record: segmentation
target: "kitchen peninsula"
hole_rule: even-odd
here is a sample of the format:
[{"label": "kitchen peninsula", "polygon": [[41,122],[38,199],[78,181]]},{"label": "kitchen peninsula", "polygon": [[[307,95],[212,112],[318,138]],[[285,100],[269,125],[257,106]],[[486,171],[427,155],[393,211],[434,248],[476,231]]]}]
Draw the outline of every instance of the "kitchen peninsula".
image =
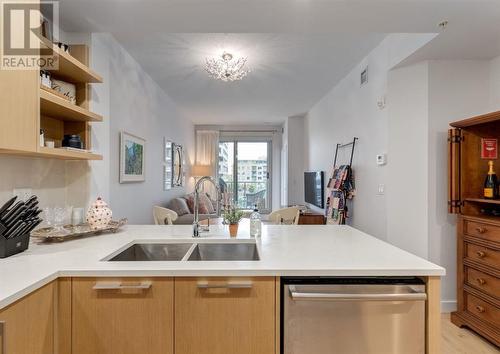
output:
[{"label": "kitchen peninsula", "polygon": [[[348,226],[292,226],[264,225],[262,238],[251,239],[247,228],[241,228],[238,238],[230,238],[226,226],[214,225],[200,238],[191,238],[191,226],[130,226],[119,233],[52,244],[32,244],[26,252],[0,261],[0,323],[4,323],[9,353],[25,352],[11,347],[31,345],[30,354],[59,352],[86,353],[216,353],[231,349],[236,353],[280,353],[281,293],[280,280],[290,277],[368,277],[372,278],[417,277],[426,284],[425,318],[427,354],[439,353],[439,283],[446,270],[438,266]],[[176,261],[108,261],[135,244],[185,244],[186,254]],[[254,260],[206,261],[196,244],[254,244],[258,253]],[[43,322],[36,316],[28,316],[28,325],[44,329],[43,338],[22,338],[28,334],[8,332],[15,325],[8,322],[20,320],[13,313],[27,314],[35,309],[39,312],[53,312],[54,316],[45,316]],[[235,312],[239,320],[234,322]]]}]

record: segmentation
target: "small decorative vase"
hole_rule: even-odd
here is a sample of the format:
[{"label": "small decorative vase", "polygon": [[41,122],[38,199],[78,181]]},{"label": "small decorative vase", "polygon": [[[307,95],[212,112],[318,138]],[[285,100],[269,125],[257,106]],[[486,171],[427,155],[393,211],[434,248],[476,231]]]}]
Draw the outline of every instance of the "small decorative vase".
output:
[{"label": "small decorative vase", "polygon": [[112,218],[112,211],[104,201],[99,197],[91,206],[88,210],[87,215],[87,222],[92,230],[96,230],[105,228],[108,225]]},{"label": "small decorative vase", "polygon": [[237,236],[239,224],[229,224],[229,229],[230,235],[231,237],[235,237]]}]

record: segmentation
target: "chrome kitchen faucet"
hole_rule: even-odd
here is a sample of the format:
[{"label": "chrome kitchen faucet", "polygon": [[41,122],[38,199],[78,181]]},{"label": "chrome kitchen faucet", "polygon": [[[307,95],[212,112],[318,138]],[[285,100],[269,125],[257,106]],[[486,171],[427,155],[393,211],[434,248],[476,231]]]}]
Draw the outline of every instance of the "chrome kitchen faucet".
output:
[{"label": "chrome kitchen faucet", "polygon": [[216,190],[216,195],[217,193],[216,200],[217,200],[216,207],[217,216],[221,215],[220,214],[220,189],[217,184],[211,176],[205,176],[200,178],[197,182],[195,186],[194,193],[194,214],[193,229],[193,233],[192,237],[196,238],[200,237],[200,232],[204,230],[200,230],[199,217],[199,190],[201,186],[205,181],[209,181],[215,186]]}]

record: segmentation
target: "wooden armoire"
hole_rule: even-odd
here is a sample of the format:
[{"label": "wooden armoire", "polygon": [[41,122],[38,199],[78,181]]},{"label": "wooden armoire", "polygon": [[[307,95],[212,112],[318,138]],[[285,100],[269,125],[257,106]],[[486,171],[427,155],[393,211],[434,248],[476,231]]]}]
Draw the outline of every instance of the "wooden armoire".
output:
[{"label": "wooden armoire", "polygon": [[488,161],[493,161],[495,170],[500,179],[500,160],[495,157],[495,139],[500,140],[500,111],[497,111],[451,123],[448,137],[449,147],[449,212],[459,214],[457,228],[457,290],[458,310],[451,315],[452,322],[458,326],[465,326],[473,330],[498,346],[500,345],[500,200],[483,199],[484,182],[488,171]]}]

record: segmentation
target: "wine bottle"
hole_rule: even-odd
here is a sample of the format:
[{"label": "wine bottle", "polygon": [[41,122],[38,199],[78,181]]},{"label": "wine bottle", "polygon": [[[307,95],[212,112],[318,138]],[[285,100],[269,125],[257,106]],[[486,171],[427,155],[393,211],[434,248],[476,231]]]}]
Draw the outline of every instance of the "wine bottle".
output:
[{"label": "wine bottle", "polygon": [[484,197],[488,199],[497,199],[498,197],[498,180],[493,168],[493,161],[489,161],[488,163],[489,167],[489,170],[485,180],[484,187]]}]

